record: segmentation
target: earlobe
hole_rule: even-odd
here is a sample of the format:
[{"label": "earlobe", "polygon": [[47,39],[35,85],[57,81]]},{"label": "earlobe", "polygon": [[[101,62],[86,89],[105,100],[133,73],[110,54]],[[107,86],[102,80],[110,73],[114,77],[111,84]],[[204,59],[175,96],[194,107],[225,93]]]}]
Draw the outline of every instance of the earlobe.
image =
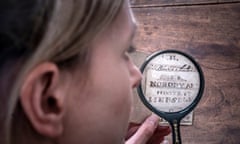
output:
[{"label": "earlobe", "polygon": [[62,134],[63,128],[62,120],[64,109],[63,105],[64,99],[64,95],[59,91],[60,87],[59,85],[60,77],[60,71],[57,66],[53,63],[49,62],[45,62],[36,66],[26,77],[20,90],[20,101],[24,111],[26,115],[30,121],[34,129],[39,133],[45,136],[53,138],[58,136]]}]

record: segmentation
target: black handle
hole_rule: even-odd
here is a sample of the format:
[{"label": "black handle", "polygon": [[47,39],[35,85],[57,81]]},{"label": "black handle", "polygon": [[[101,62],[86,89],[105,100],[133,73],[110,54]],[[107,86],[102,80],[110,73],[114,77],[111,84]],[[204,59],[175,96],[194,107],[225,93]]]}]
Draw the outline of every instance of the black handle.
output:
[{"label": "black handle", "polygon": [[181,144],[181,140],[180,129],[180,121],[174,120],[170,122],[172,130],[172,135],[173,139],[171,140],[173,140],[173,144]]}]

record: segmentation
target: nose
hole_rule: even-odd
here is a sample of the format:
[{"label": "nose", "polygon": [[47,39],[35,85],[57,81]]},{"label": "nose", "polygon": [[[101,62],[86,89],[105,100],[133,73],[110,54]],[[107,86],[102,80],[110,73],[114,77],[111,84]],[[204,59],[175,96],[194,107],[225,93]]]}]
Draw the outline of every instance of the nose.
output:
[{"label": "nose", "polygon": [[131,72],[131,76],[132,88],[133,88],[137,87],[140,83],[142,78],[142,74],[137,66],[133,64],[132,71]]}]

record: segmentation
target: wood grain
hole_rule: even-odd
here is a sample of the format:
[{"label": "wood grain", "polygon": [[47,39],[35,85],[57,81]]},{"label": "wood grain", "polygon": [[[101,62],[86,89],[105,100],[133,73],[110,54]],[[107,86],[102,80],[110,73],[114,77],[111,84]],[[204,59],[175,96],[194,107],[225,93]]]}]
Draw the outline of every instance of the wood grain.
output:
[{"label": "wood grain", "polygon": [[158,7],[172,6],[187,5],[203,5],[218,4],[233,3],[240,2],[240,0],[130,0],[132,7],[147,7],[145,6]]},{"label": "wood grain", "polygon": [[[133,8],[134,13],[138,22],[139,28],[134,42],[139,52],[133,55],[134,61],[141,65],[145,57],[151,53],[158,50],[173,49],[180,50],[189,54],[195,58],[201,66],[204,72],[206,83],[204,95],[200,103],[194,113],[194,122],[193,126],[181,126],[182,138],[184,144],[240,144],[240,126],[240,3],[233,4],[199,5],[187,6],[165,7],[155,7]],[[132,116],[132,120],[140,121],[145,114],[150,112],[142,106],[135,92],[135,110]],[[134,2],[150,2],[157,3],[157,1],[139,1]],[[190,0],[187,2],[194,2]]]}]

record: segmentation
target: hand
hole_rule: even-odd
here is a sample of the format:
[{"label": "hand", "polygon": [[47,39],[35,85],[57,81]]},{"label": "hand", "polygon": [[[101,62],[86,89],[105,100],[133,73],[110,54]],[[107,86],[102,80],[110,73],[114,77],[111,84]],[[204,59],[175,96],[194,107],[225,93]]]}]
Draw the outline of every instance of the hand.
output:
[{"label": "hand", "polygon": [[170,126],[161,126],[157,123],[159,123],[159,117],[154,114],[153,114],[147,118],[142,124],[132,123],[129,124],[129,127],[126,139],[127,140],[125,144],[159,144],[164,140],[164,136],[168,135],[171,131],[169,127]]}]

